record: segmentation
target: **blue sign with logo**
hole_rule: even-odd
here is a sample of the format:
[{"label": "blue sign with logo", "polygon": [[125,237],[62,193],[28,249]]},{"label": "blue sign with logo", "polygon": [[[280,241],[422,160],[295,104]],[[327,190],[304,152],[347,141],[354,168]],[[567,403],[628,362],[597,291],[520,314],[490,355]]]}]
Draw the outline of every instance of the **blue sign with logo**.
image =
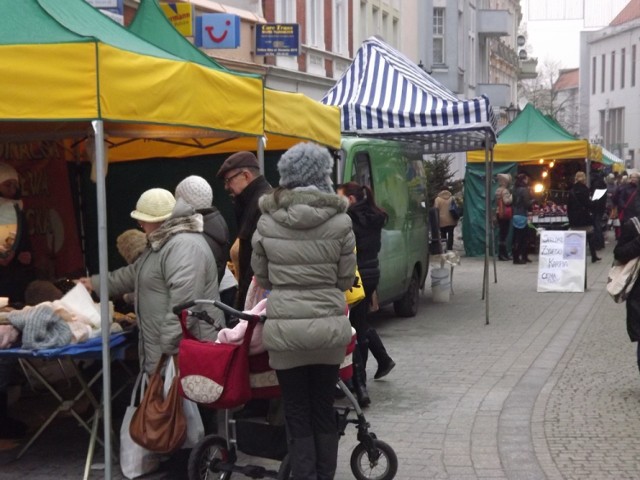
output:
[{"label": "blue sign with logo", "polygon": [[256,24],[256,55],[268,55],[299,56],[299,24]]},{"label": "blue sign with logo", "polygon": [[215,13],[217,14],[206,14],[196,18],[196,29],[195,44],[199,47],[211,49],[226,49],[237,48],[240,44],[240,16],[229,14]]}]

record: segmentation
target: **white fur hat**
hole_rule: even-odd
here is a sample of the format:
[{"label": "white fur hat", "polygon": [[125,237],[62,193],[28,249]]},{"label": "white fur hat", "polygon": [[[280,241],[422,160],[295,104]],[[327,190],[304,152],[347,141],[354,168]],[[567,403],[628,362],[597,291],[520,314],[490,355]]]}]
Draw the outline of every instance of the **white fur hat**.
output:
[{"label": "white fur hat", "polygon": [[329,151],[325,148],[313,143],[299,143],[292,147],[284,153],[278,162],[277,166],[280,176],[280,186],[291,189],[298,187],[315,186],[320,190],[331,193],[333,192],[331,176],[334,161]]},{"label": "white fur hat", "polygon": [[181,198],[188,204],[196,210],[199,210],[211,207],[213,200],[213,192],[209,183],[203,178],[199,176],[193,175],[181,181],[176,188],[175,193],[176,200]]},{"label": "white fur hat", "polygon": [[174,196],[167,190],[160,188],[154,188],[144,192],[137,201],[136,210],[131,212],[131,217],[137,220],[147,222],[156,223],[162,222],[170,217],[176,202]]},{"label": "white fur hat", "polygon": [[4,162],[0,162],[0,184],[6,181],[10,180],[14,180],[18,181],[19,177],[17,171],[11,166]]}]

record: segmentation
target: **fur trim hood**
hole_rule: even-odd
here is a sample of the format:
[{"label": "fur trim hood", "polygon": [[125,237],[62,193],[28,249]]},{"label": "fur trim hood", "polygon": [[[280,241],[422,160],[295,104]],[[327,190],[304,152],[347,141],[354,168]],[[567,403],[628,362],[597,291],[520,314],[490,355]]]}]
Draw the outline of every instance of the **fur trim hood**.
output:
[{"label": "fur trim hood", "polygon": [[331,193],[326,193],[316,189],[304,188],[302,189],[279,189],[260,198],[259,207],[263,213],[271,215],[276,222],[291,228],[298,228],[302,229],[313,228],[325,222],[330,218],[339,213],[346,213],[348,206],[348,201],[346,197]]}]

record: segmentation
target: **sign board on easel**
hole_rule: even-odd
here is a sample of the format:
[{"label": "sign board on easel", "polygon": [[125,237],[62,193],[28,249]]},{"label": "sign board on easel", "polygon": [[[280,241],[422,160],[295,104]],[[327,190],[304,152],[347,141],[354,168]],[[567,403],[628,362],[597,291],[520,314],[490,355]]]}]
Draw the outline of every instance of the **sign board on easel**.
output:
[{"label": "sign board on easel", "polygon": [[586,269],[586,233],[582,231],[545,231],[540,232],[539,262],[537,292],[584,292]]}]

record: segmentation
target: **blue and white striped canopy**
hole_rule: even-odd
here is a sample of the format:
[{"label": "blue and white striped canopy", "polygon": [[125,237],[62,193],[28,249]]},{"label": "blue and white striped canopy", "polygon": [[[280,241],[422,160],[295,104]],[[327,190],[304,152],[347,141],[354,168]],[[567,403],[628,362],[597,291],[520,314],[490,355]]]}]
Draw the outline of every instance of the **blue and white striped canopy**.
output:
[{"label": "blue and white striped canopy", "polygon": [[321,101],[326,104],[339,106],[341,110],[341,126],[343,134],[372,135],[424,143],[434,153],[450,152],[483,149],[487,138],[492,146],[495,142],[496,119],[488,99],[485,95],[468,100],[461,100],[405,56],[376,37],[372,37],[362,43],[351,65],[336,84]]}]

